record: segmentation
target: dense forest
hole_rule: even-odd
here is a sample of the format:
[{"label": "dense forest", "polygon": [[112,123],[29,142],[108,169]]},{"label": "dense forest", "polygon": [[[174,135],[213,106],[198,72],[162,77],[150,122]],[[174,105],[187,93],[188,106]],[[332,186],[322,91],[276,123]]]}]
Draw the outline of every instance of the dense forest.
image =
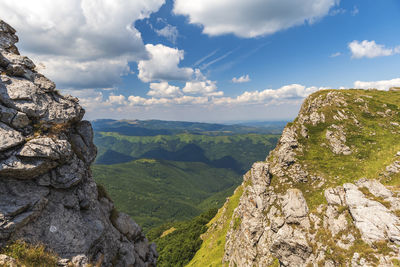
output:
[{"label": "dense forest", "polygon": [[147,234],[148,239],[157,244],[157,250],[159,254],[157,265],[166,267],[175,266],[185,266],[191,260],[202,244],[201,234],[205,233],[207,229],[207,223],[217,214],[217,209],[214,208],[209,210],[194,218],[183,222],[167,223],[151,230]]}]

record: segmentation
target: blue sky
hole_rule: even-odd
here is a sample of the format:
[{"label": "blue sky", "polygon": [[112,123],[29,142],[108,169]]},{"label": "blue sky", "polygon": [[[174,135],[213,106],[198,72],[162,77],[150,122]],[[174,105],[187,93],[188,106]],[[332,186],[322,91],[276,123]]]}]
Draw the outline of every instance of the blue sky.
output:
[{"label": "blue sky", "polygon": [[62,91],[79,97],[83,106],[87,109],[86,119],[106,118],[187,120],[194,121],[277,120],[294,118],[304,97],[317,90],[325,88],[377,88],[385,91],[392,86],[400,86],[400,18],[400,2],[396,0],[249,0],[169,0],[125,1],[63,0],[21,1],[1,0],[3,8],[0,12],[0,17],[15,27],[20,38],[19,46],[22,53],[34,59],[39,69],[56,82]]}]

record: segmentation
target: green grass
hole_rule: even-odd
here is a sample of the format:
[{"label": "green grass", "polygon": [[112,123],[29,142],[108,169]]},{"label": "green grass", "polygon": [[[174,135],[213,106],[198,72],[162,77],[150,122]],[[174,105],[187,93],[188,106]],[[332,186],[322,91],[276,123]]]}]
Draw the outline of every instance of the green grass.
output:
[{"label": "green grass", "polygon": [[56,267],[57,265],[58,258],[56,254],[46,250],[44,245],[30,245],[22,241],[17,241],[13,243],[8,245],[4,249],[0,251],[0,254],[5,254],[17,260],[18,266],[40,267],[46,266],[47,267]]},{"label": "green grass", "polygon": [[207,225],[209,227],[208,231],[202,236],[203,242],[200,248],[197,252],[192,260],[185,266],[196,267],[216,267],[222,266],[226,237],[232,218],[234,210],[239,204],[239,200],[243,192],[243,186],[239,186],[233,195],[230,197],[228,202],[219,210],[217,214]]},{"label": "green grass", "polygon": [[101,190],[103,185],[118,209],[130,215],[146,230],[169,221],[178,221],[190,219],[213,207],[217,208],[223,205],[227,196],[231,195],[236,187],[241,181],[241,176],[235,172],[228,169],[213,168],[203,163],[193,162],[181,162],[146,159],[142,159],[122,164],[106,165],[93,165],[92,169],[96,181],[99,185]]},{"label": "green grass", "polygon": [[[321,108],[320,112],[324,113],[327,121],[314,126],[310,124],[305,124],[309,131],[309,139],[301,137],[299,140],[303,147],[303,152],[297,156],[299,162],[308,166],[308,170],[325,178],[327,182],[322,189],[306,191],[310,184],[296,184],[306,196],[305,196],[312,208],[324,202],[323,191],[327,187],[340,185],[347,182],[353,182],[361,178],[374,179],[381,177],[384,169],[394,161],[396,152],[400,150],[399,127],[391,126],[390,122],[400,122],[400,116],[398,115],[400,111],[400,94],[395,92],[369,91],[363,90],[339,90],[341,94],[346,100],[350,104],[346,107],[339,108],[331,106]],[[325,136],[327,129],[333,124],[342,126],[347,135],[346,145],[352,149],[353,153],[350,155],[337,155],[333,154],[328,146],[320,146],[327,143]],[[343,110],[348,114],[353,114],[361,124],[358,126],[351,120],[338,121],[333,118],[338,109]],[[388,117],[379,116],[377,112],[384,112],[390,108],[394,113]],[[391,180],[387,181],[383,180],[384,183],[395,185],[399,185],[399,178],[395,181]],[[369,110],[372,114],[365,113],[361,107],[367,103]],[[321,91],[314,95],[314,98],[320,94],[326,94],[328,91]],[[363,99],[365,103],[357,103],[355,100],[359,98]]]}]

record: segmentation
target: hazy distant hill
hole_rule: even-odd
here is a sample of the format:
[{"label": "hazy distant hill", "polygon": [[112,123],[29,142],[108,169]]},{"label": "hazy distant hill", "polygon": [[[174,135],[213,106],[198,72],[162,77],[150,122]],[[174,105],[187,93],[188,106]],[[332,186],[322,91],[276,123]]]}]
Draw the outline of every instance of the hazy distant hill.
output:
[{"label": "hazy distant hill", "polygon": [[249,122],[243,122],[232,125],[208,123],[173,121],[151,120],[120,120],[101,119],[91,122],[95,131],[110,132],[116,132],[123,135],[134,136],[145,136],[168,135],[183,133],[187,133],[207,135],[221,135],[244,134],[250,133],[265,134],[280,134],[287,122],[283,121]]},{"label": "hazy distant hill", "polygon": [[[144,136],[129,136],[114,132],[95,132],[95,142],[98,147],[99,151],[98,157],[96,163],[101,164],[120,163],[127,162],[130,158],[134,159],[147,158],[181,161],[203,162],[212,166],[217,167],[231,168],[239,173],[244,173],[250,166],[252,162],[264,159],[266,153],[274,147],[279,136],[277,135],[255,134],[240,134],[224,136],[220,135],[215,136],[185,133],[172,135]],[[115,155],[111,160],[108,155]]]}]

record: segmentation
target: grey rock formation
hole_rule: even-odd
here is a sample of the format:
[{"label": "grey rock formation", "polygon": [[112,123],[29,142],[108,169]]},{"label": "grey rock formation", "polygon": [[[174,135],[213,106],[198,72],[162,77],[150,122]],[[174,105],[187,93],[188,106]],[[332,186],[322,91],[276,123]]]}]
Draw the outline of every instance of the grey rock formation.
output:
[{"label": "grey rock formation", "polygon": [[[305,264],[310,261],[310,257],[312,250],[307,238],[305,229],[309,228],[310,224],[308,217],[308,209],[307,204],[300,190],[296,189],[290,189],[283,195],[278,195],[274,193],[273,187],[270,186],[270,181],[273,170],[271,170],[269,164],[260,162],[254,164],[249,173],[245,175],[243,185],[245,188],[238,207],[235,211],[233,217],[230,230],[228,232],[226,240],[224,260],[230,266],[270,266],[277,257],[284,266],[300,266]],[[298,145],[291,138],[291,132],[286,130],[287,136],[282,136],[281,143],[285,148],[291,150],[289,143],[294,146]],[[287,166],[287,161],[279,161],[282,166]]]},{"label": "grey rock formation", "polygon": [[[347,122],[355,130],[363,129],[362,120],[356,117],[349,106],[354,104],[339,90],[318,93],[306,99],[296,120],[286,126],[276,148],[270,153],[265,162],[256,162],[245,176],[242,184],[243,190],[239,203],[232,216],[226,239],[223,263],[227,266],[275,266],[278,260],[280,266],[394,266],[400,259],[400,195],[397,188],[383,185],[379,180],[354,178],[351,183],[341,180],[339,168],[333,170],[334,175],[322,171],[308,162],[305,156],[310,144],[318,146],[316,150],[329,155],[335,159],[354,155],[359,147],[345,144],[351,133],[346,133]],[[400,172],[399,153],[395,153],[393,162],[383,169],[379,179],[397,179]],[[363,95],[354,100],[369,117],[378,115],[373,109],[368,107],[366,100],[372,97]],[[385,116],[394,118],[399,113],[392,113],[384,111]],[[390,128],[391,134],[399,134]],[[320,129],[315,137],[316,128]],[[313,151],[316,158],[320,156]]]},{"label": "grey rock formation", "polygon": [[287,266],[300,266],[305,265],[305,263],[309,258],[312,252],[312,248],[309,246],[308,241],[304,232],[298,229],[295,229],[286,223],[277,233],[272,240],[272,243],[270,249],[273,255],[279,259],[282,265]]},{"label": "grey rock formation", "polygon": [[386,167],[386,176],[389,176],[395,174],[400,173],[400,161],[396,161],[394,162],[390,165]]},{"label": "grey rock formation", "polygon": [[25,140],[22,134],[3,123],[0,122],[0,134],[2,138],[1,137],[0,144],[0,151],[3,151],[15,146],[16,146],[24,142]]},{"label": "grey rock formation", "polygon": [[[226,240],[224,261],[229,262],[229,266],[252,266],[260,262],[266,266],[272,262],[271,254],[267,247],[261,247],[265,244],[268,244],[270,239],[269,233],[266,229],[270,228],[267,224],[264,213],[270,209],[270,202],[277,197],[272,195],[268,191],[270,179],[269,170],[269,166],[264,163],[255,163],[250,172],[244,176],[244,182],[247,186],[245,188],[238,207],[235,211],[233,217],[231,224],[231,228],[228,233]],[[265,242],[258,242],[263,239]],[[262,245],[258,247],[258,244]]]},{"label": "grey rock formation", "polygon": [[[357,186],[349,183],[343,185],[345,192],[345,204],[349,207],[350,213],[354,221],[356,227],[360,230],[363,240],[370,244],[377,241],[389,240],[400,245],[400,219],[382,204],[377,201],[366,198],[363,193],[359,191]],[[378,191],[381,188],[377,188]]]},{"label": "grey rock formation", "polygon": [[[0,19],[0,207],[0,248],[8,242],[23,240],[31,244],[42,243],[61,257],[60,264],[80,266],[101,262],[101,266],[155,266],[157,254],[154,245],[150,245],[137,224],[128,215],[116,212],[112,202],[98,188],[91,175],[90,166],[96,156],[96,148],[93,143],[93,131],[89,122],[81,120],[85,112],[74,97],[60,95],[55,89],[54,83],[35,71],[35,65],[31,60],[20,55],[15,45],[18,40],[14,30]],[[2,256],[1,261],[9,260]]]},{"label": "grey rock formation", "polygon": [[326,138],[329,142],[329,144],[333,153],[337,154],[350,155],[352,152],[350,148],[345,144],[346,142],[346,135],[342,127],[336,125],[332,125],[329,130],[327,130],[326,134]]},{"label": "grey rock formation", "polygon": [[289,189],[283,197],[282,200],[281,204],[282,206],[282,210],[285,216],[285,221],[290,224],[291,223],[299,224],[307,217],[308,213],[308,207],[306,202],[301,191],[297,189]]}]

